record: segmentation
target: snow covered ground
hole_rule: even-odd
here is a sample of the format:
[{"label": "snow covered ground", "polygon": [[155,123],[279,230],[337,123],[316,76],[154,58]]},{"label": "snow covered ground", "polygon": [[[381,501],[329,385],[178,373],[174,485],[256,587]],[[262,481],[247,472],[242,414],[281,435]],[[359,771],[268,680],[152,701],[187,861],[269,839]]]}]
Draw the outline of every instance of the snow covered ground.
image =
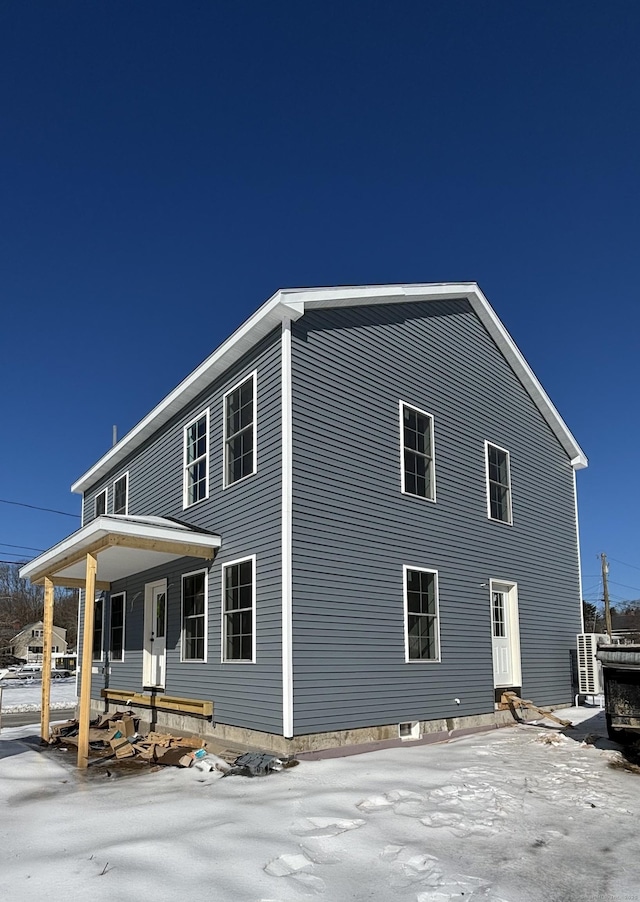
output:
[{"label": "snow covered ground", "polygon": [[[2,690],[2,713],[38,711],[41,709],[41,699],[42,685],[40,680],[32,679],[30,680],[7,680],[0,683]],[[50,705],[51,711],[73,707],[77,704],[76,691],[76,680],[74,676],[67,679],[58,679],[52,680],[51,687]]]},{"label": "snow covered ground", "polygon": [[307,762],[278,774],[252,779],[169,768],[126,778],[109,772],[104,765],[79,774],[61,753],[39,752],[28,738],[35,728],[5,729],[0,736],[0,899],[55,893],[64,899],[183,900],[194,902],[290,902],[294,900],[456,902],[637,902],[640,898],[640,859],[637,835],[640,775],[609,767],[617,748],[604,738],[594,745],[580,741],[589,734],[604,733],[604,717],[597,709],[570,709],[562,715],[585,723],[566,735],[542,726],[516,726],[436,745],[408,746],[344,758]]}]

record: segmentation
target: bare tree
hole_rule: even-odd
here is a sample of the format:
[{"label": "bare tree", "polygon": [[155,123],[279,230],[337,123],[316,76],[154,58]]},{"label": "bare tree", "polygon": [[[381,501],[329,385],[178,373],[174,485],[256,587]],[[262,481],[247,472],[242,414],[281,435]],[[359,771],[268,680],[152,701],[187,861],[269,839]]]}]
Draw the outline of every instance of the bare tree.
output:
[{"label": "bare tree", "polygon": [[[0,647],[6,648],[12,638],[24,627],[43,618],[43,603],[44,593],[42,587],[33,585],[27,580],[21,579],[19,575],[19,565],[11,564],[0,564]],[[78,591],[63,588],[55,590],[54,601],[54,624],[67,629],[67,641],[70,647],[76,646],[77,637]]]}]

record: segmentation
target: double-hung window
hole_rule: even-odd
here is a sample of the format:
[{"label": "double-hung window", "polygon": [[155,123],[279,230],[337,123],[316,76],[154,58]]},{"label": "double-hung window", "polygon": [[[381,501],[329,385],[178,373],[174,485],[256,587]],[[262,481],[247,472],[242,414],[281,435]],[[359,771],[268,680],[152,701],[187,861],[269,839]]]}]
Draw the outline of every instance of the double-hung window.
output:
[{"label": "double-hung window", "polygon": [[224,395],[224,487],[229,486],[256,472],[256,372],[247,378]]},{"label": "double-hung window", "polygon": [[126,473],[114,482],[113,489],[113,514],[128,514],[128,473]]},{"label": "double-hung window", "polygon": [[404,566],[405,617],[405,645],[407,661],[440,661],[438,582],[437,571]]},{"label": "double-hung window", "polygon": [[222,569],[223,615],[223,662],[241,662],[250,663],[255,662],[255,555],[249,558],[224,565]]},{"label": "double-hung window", "polygon": [[402,492],[408,494],[435,501],[434,429],[433,416],[400,401],[400,425],[402,441]]},{"label": "double-hung window", "polygon": [[184,507],[186,508],[208,497],[208,483],[209,411],[208,409],[186,425],[184,432]]},{"label": "double-hung window", "polygon": [[493,520],[504,522],[508,524],[512,523],[511,485],[510,474],[510,463],[509,452],[486,442],[486,468],[488,517]]},{"label": "double-hung window", "polygon": [[207,582],[205,570],[193,573],[187,574],[182,577],[182,660],[206,662],[207,640]]},{"label": "double-hung window", "polygon": [[98,661],[102,660],[103,646],[103,626],[104,604],[104,597],[101,593],[96,599],[94,605],[94,623],[93,632],[92,657],[94,661]]},{"label": "double-hung window", "polygon": [[106,513],[107,501],[107,490],[106,488],[95,496],[94,507],[94,513],[96,518]]},{"label": "double-hung window", "polygon": [[124,658],[124,629],[125,607],[125,593],[119,593],[111,596],[110,607],[110,626],[109,645],[110,659],[113,661],[122,661]]}]

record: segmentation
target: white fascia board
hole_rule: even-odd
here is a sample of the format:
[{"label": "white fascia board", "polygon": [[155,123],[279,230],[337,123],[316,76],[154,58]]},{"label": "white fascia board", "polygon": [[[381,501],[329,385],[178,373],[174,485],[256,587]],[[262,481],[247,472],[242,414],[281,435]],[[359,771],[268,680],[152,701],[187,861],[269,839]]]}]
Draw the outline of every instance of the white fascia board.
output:
[{"label": "white fascia board", "polygon": [[219,549],[221,544],[220,536],[190,530],[181,525],[160,525],[156,523],[132,522],[128,519],[118,520],[112,515],[98,517],[21,568],[19,576],[23,579],[32,579],[47,573],[55,574],[57,566],[62,566],[70,554],[78,552],[110,534],[135,537],[147,539],[168,541],[191,545],[198,545],[206,548]]},{"label": "white fascia board", "polygon": [[473,282],[465,283],[423,283],[388,285],[358,286],[340,286],[324,288],[288,289],[281,291],[283,297],[295,296],[297,302],[304,304],[304,310],[324,308],[346,307],[409,302],[424,300],[434,301],[465,297],[471,292],[477,290],[477,284]]},{"label": "white fascia board", "polygon": [[82,493],[127,456],[131,450],[137,447],[175,414],[179,413],[189,402],[197,397],[204,388],[238,360],[246,352],[275,328],[279,327],[284,314],[296,321],[304,312],[303,305],[284,297],[282,292],[278,291],[267,301],[203,362],[154,408],[90,469],[71,486],[71,492]]},{"label": "white fascia board", "polygon": [[501,322],[478,285],[467,297],[473,309],[498,346],[567,453],[575,470],[589,466],[587,458],[564,422],[562,418],[515,343]]},{"label": "white fascia board", "polygon": [[209,384],[283,321],[285,317],[293,321],[303,316],[306,310],[466,298],[499,347],[568,454],[575,470],[588,466],[587,459],[521,353],[493,310],[476,282],[454,282],[285,289],[279,290],[268,300],[215,351],[168,395],[71,487],[71,491],[81,493],[89,488],[173,416],[178,413]]},{"label": "white fascia board", "polygon": [[505,328],[476,282],[436,283],[336,287],[316,289],[299,289],[291,292],[298,301],[302,301],[305,309],[328,308],[409,302],[448,300],[466,298],[500,349],[567,453],[575,470],[588,467],[588,460],[517,346]]}]

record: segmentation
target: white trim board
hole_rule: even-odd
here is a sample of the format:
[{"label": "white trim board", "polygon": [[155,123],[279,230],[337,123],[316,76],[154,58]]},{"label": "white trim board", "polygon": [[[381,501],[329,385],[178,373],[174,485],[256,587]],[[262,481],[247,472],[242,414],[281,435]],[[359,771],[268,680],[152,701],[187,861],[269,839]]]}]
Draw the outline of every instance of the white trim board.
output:
[{"label": "white trim board", "polygon": [[293,600],[292,577],[292,488],[293,472],[292,421],[292,369],[291,346],[291,321],[286,317],[282,324],[281,347],[281,407],[282,429],[282,503],[281,528],[282,579],[282,675],[283,709],[283,737],[292,738],[294,734],[293,708],[294,704],[293,681]]},{"label": "white trim board", "polygon": [[296,321],[309,309],[466,299],[498,346],[565,450],[576,470],[587,466],[587,458],[476,282],[456,283],[426,283],[368,286],[335,287],[279,290],[266,302],[93,466],[72,485],[71,491],[81,493],[90,487],[197,397],[201,391],[286,319]]}]

